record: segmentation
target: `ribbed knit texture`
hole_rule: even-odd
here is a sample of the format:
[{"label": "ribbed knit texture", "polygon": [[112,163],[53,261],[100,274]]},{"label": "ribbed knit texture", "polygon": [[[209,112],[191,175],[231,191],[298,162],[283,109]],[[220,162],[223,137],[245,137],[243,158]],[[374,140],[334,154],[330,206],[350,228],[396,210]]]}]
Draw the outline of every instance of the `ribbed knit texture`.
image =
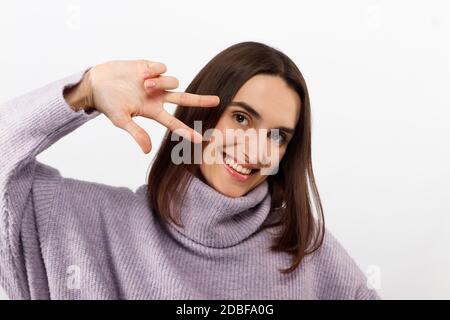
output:
[{"label": "ribbed knit texture", "polygon": [[293,273],[284,276],[278,270],[290,266],[291,258],[288,254],[270,251],[276,228],[258,231],[258,227],[270,216],[270,198],[267,182],[262,183],[243,197],[235,198],[226,197],[194,176],[186,194],[181,216],[184,228],[162,221],[147,203],[145,184],[136,190],[62,177],[58,170],[37,161],[35,157],[62,137],[101,113],[97,112],[73,111],[63,98],[63,88],[78,84],[86,69],[54,82],[0,105],[0,284],[11,299],[379,299],[378,293],[367,288],[365,275],[336,239],[327,230],[322,248],[307,257]]}]

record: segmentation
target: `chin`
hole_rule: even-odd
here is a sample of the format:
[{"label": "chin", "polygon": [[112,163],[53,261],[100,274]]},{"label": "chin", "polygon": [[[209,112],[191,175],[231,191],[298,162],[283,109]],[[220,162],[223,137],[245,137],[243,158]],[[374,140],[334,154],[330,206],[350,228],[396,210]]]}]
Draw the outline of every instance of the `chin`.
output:
[{"label": "chin", "polygon": [[231,197],[239,197],[243,196],[249,192],[255,184],[254,178],[244,182],[238,181],[232,177],[223,169],[223,165],[209,165],[200,169],[206,183],[220,193],[226,196]]},{"label": "chin", "polygon": [[217,191],[226,196],[236,198],[234,197],[239,197],[243,196],[248,192],[248,188],[246,188],[240,187],[240,188],[233,186],[229,184],[225,184],[222,182],[223,183],[218,183],[213,185],[212,187]]}]

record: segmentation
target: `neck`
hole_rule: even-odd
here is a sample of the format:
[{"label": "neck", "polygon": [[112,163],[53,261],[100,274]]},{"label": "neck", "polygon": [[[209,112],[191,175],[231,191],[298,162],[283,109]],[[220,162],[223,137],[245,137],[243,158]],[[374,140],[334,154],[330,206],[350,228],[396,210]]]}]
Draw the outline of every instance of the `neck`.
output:
[{"label": "neck", "polygon": [[180,212],[180,221],[183,227],[180,227],[171,222],[168,223],[186,237],[196,242],[209,247],[222,248],[233,246],[241,242],[252,235],[258,230],[269,215],[271,204],[271,199],[266,180],[251,190],[246,195],[239,197],[229,197],[219,192],[205,182],[201,175],[189,173],[190,177],[187,185]]}]

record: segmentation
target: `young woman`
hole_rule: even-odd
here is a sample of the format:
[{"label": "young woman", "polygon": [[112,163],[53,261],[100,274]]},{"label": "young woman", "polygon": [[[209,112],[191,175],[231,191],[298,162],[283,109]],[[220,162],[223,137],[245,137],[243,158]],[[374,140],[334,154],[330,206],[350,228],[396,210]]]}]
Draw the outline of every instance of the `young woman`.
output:
[{"label": "young woman", "polygon": [[[232,46],[215,56],[198,74],[184,93],[169,91],[178,87],[177,78],[165,75],[165,64],[148,61],[111,61],[79,72],[0,105],[0,232],[1,236],[0,283],[11,299],[379,299],[378,293],[368,287],[365,275],[341,245],[324,227],[322,209],[314,179],[311,161],[311,114],[307,88],[301,72],[285,54],[262,43],[244,42]],[[135,190],[62,177],[57,169],[36,161],[35,156],[64,136],[100,114],[104,114],[116,126],[129,132],[146,154],[151,150],[150,136],[131,119],[138,116],[154,119],[169,129],[155,158],[146,184]],[[165,101],[179,105],[173,116],[162,108]],[[242,142],[234,132],[257,132],[258,139],[248,135]],[[181,158],[195,158],[199,153],[201,161],[177,161]],[[176,156],[181,139],[187,147]],[[208,155],[224,161],[204,161]],[[194,131],[197,122],[203,127]],[[270,154],[260,152],[270,148]]]}]

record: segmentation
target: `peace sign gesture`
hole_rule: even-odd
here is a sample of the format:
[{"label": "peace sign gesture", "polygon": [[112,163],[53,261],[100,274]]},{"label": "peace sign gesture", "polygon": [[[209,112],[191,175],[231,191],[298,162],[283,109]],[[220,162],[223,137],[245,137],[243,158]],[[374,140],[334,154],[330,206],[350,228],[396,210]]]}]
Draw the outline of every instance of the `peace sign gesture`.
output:
[{"label": "peace sign gesture", "polygon": [[145,153],[150,153],[152,146],[151,140],[147,132],[131,119],[135,116],[141,116],[155,120],[181,136],[195,143],[200,143],[203,139],[202,135],[194,130],[166,111],[162,106],[167,102],[188,107],[216,107],[220,101],[219,97],[214,95],[200,95],[188,93],[167,91],[178,87],[178,81],[175,77],[161,75],[167,71],[166,66],[162,63],[145,60],[136,60],[132,61],[111,61],[92,67],[85,75],[83,80],[87,102],[84,109],[93,108],[105,114],[115,126],[123,129],[130,133]]}]

